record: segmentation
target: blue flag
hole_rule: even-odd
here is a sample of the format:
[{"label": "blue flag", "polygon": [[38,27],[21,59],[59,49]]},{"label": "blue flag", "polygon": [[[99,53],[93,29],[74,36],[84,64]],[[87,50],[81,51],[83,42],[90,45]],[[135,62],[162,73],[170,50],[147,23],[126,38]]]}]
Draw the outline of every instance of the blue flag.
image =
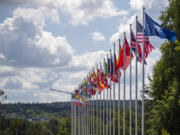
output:
[{"label": "blue flag", "polygon": [[157,23],[149,16],[145,13],[145,35],[150,36],[157,36],[163,39],[167,39],[171,41],[172,42],[174,42],[176,39],[176,33],[167,29],[163,28]]}]

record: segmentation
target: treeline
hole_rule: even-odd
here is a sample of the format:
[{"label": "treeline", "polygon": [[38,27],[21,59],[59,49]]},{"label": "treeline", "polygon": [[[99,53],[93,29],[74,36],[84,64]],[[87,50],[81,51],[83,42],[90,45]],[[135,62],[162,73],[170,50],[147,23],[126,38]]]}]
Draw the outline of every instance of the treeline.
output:
[{"label": "treeline", "polygon": [[61,118],[55,117],[50,118],[50,120],[46,122],[31,122],[25,119],[15,118],[12,119],[6,118],[0,114],[0,135],[70,135],[71,133],[71,121],[70,117],[65,118]]},{"label": "treeline", "polygon": [[11,104],[1,104],[0,107],[0,112],[7,115],[14,114],[14,115],[26,118],[37,117],[49,117],[53,115],[54,116],[62,117],[66,117],[70,115],[71,109],[71,103],[69,102],[58,102],[54,103],[39,103],[29,104],[25,103]]}]

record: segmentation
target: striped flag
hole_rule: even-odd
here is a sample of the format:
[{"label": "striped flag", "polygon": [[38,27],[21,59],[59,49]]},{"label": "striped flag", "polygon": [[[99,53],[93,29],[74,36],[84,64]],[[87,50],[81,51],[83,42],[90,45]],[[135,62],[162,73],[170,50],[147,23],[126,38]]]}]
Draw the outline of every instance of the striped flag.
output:
[{"label": "striped flag", "polygon": [[[144,36],[144,40],[145,38],[144,42],[145,48],[144,49],[145,53],[144,51],[145,56],[145,60],[147,58],[149,54],[153,51],[154,47],[152,45],[149,40],[149,37],[145,35]],[[137,42],[139,43],[143,43],[143,27],[139,22],[138,20],[137,23]]]}]

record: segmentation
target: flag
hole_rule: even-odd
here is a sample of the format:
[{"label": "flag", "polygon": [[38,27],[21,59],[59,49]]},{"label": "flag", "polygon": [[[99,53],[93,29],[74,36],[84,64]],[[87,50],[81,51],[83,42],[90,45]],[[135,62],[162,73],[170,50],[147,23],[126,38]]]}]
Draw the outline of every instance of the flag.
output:
[{"label": "flag", "polygon": [[[131,44],[132,50],[136,56],[136,39],[133,31],[131,28],[130,33],[131,31],[130,35],[131,33],[131,39],[130,39],[132,44],[132,46]],[[141,64],[142,60],[142,52],[140,44],[138,42],[137,49],[138,47],[137,54],[137,62],[138,60]]]},{"label": "flag", "polygon": [[[113,67],[113,70],[112,71],[114,72],[112,73],[111,78],[112,81],[114,81],[115,83],[118,83],[119,82],[119,73],[117,72],[118,70],[116,70],[117,69],[117,60],[116,60],[116,55],[114,51],[114,57],[113,57],[112,67]],[[115,70],[114,70],[115,69]]]},{"label": "flag", "polygon": [[[144,38],[145,38],[144,43],[144,50],[145,60],[147,58],[149,54],[153,51],[154,48],[152,44],[150,43],[149,38],[146,34],[146,30],[144,33],[145,33]],[[138,43],[143,43],[143,27],[137,20],[137,35]],[[146,65],[146,60],[145,63]]]},{"label": "flag", "polygon": [[176,39],[176,33],[170,30],[163,28],[156,22],[147,14],[145,12],[145,32],[147,36],[157,36],[163,39],[167,39],[172,42],[174,42]]},{"label": "flag", "polygon": [[115,72],[119,71],[118,70],[118,65],[120,58],[121,50],[121,46],[119,41],[119,50],[118,59],[116,61],[116,67]]},{"label": "flag", "polygon": [[102,76],[103,72],[101,71],[102,70],[98,68],[97,71],[97,87],[98,85],[97,89],[98,87],[99,92],[103,91],[104,87],[104,84],[102,82],[103,77],[102,79],[103,74]]},{"label": "flag", "polygon": [[[130,63],[130,48],[127,40],[125,36],[125,42],[124,40],[123,47],[122,48],[120,57],[117,67],[122,69],[123,71],[124,69],[124,53],[125,53],[125,57],[126,55],[125,60],[125,70],[126,70]],[[133,60],[134,56],[132,52],[131,55],[131,60]],[[124,50],[124,45],[125,47],[125,52]]]}]

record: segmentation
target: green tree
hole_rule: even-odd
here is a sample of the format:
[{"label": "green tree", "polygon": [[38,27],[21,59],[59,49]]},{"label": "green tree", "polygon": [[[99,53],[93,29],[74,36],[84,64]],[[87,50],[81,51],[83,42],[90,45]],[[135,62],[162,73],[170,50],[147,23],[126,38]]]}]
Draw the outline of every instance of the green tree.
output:
[{"label": "green tree", "polygon": [[49,121],[47,125],[47,128],[55,135],[57,135],[59,131],[59,127],[60,125],[59,121],[56,117],[52,117]]},{"label": "green tree", "polygon": [[[179,46],[180,48],[180,42],[176,41],[175,43],[167,42],[163,43],[160,49],[162,54],[162,58],[158,61],[153,70],[153,75],[152,80],[150,79],[151,83],[150,85],[152,90],[150,92],[149,90],[149,94],[153,99],[153,105],[152,109],[148,114],[148,119],[146,122],[147,134],[150,135],[179,135],[180,133],[179,124],[180,126],[180,51]],[[175,31],[177,35],[178,40],[180,40],[180,0],[170,0],[169,3],[169,7],[166,8],[162,13],[160,17],[160,19],[162,22],[162,26]]]}]

